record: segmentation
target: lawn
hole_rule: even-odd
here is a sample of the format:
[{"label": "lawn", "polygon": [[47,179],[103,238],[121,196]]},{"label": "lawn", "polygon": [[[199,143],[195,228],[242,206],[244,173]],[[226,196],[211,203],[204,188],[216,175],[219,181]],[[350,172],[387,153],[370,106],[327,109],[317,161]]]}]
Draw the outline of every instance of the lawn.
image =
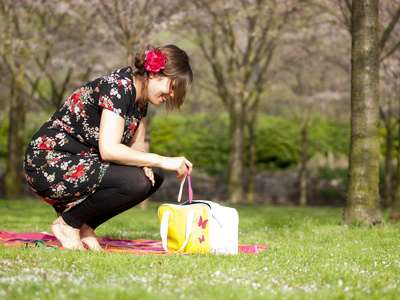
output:
[{"label": "lawn", "polygon": [[[268,244],[270,248],[256,256],[241,254],[233,256],[195,254],[166,256],[156,255],[138,256],[127,254],[70,251],[66,252],[31,249],[25,250],[0,246],[0,298],[9,299],[208,299],[400,299],[400,234],[398,225],[389,223],[380,228],[369,228],[356,226],[346,227],[339,225],[342,213],[341,208],[315,207],[237,206],[240,218],[239,244]],[[56,218],[51,206],[44,202],[31,200],[9,201],[0,200],[0,229],[17,232],[49,231],[51,222]],[[136,238],[159,239],[159,225],[157,217],[157,208],[160,204],[150,202],[146,211],[135,208],[117,217],[98,228],[97,235],[115,238]]]}]

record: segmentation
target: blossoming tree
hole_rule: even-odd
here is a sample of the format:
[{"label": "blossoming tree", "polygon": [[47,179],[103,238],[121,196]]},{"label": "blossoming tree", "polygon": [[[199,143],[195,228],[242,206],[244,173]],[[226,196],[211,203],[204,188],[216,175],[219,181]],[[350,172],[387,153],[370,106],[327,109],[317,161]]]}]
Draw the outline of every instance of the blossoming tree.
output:
[{"label": "blossoming tree", "polygon": [[246,0],[212,1],[199,0],[188,3],[189,7],[188,14],[190,27],[194,33],[196,43],[199,47],[211,70],[213,77],[209,82],[209,87],[222,102],[229,115],[230,122],[229,129],[230,148],[229,157],[229,171],[228,198],[231,203],[243,202],[245,198],[244,178],[245,170],[244,162],[245,150],[245,133],[246,125],[254,126],[260,95],[267,86],[268,74],[268,68],[273,57],[280,38],[281,31],[289,24],[289,19],[293,17],[297,10],[299,1],[254,1]]}]

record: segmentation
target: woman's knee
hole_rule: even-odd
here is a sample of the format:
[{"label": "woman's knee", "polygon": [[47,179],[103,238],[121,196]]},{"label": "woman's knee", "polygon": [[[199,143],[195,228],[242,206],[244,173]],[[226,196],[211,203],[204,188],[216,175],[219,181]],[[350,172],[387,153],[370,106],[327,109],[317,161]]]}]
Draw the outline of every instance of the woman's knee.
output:
[{"label": "woman's knee", "polygon": [[[152,169],[154,176],[155,183],[154,188],[149,178],[145,174],[142,168],[138,168],[132,169],[132,172],[130,172],[129,176],[124,177],[124,179],[120,183],[119,189],[121,193],[128,195],[134,195],[132,194],[141,195],[146,195],[155,188],[158,189],[162,184],[164,180],[164,173],[161,168],[153,167]],[[141,170],[138,173],[137,170]]]},{"label": "woman's knee", "polygon": [[161,168],[155,167],[152,168],[154,176],[156,183],[156,185],[157,183],[160,187],[162,183],[163,183],[164,179],[164,172]]},{"label": "woman's knee", "polygon": [[[137,167],[114,165],[110,165],[106,173],[100,188],[116,188],[119,194],[132,195],[146,195],[152,189],[152,185],[150,181],[145,174],[142,168]],[[160,168],[156,167],[152,168],[154,175],[155,182],[155,186],[160,187],[164,180],[164,171]]]}]

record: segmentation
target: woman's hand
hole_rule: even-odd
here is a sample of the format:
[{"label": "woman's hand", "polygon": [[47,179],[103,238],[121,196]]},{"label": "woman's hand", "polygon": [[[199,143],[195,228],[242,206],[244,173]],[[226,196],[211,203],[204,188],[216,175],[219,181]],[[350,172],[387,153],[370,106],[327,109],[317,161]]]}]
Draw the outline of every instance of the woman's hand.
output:
[{"label": "woman's hand", "polygon": [[183,180],[188,172],[189,175],[192,171],[193,164],[188,160],[184,157],[163,157],[163,159],[161,163],[161,168],[167,170],[175,171],[178,173],[176,177],[181,179],[182,180]]},{"label": "woman's hand", "polygon": [[153,187],[155,184],[154,174],[151,168],[147,167],[143,167],[143,169],[147,178],[151,181]]}]

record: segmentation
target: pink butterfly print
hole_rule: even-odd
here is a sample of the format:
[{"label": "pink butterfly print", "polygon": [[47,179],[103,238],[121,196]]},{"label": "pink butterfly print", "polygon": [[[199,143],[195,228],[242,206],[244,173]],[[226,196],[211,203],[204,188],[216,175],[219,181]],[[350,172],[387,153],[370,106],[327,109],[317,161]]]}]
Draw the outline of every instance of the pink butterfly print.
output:
[{"label": "pink butterfly print", "polygon": [[204,222],[202,219],[202,217],[201,215],[198,223],[198,227],[202,227],[202,229],[205,229],[208,221],[208,220],[207,218]]},{"label": "pink butterfly print", "polygon": [[205,241],[205,238],[203,234],[202,237],[203,238],[199,238],[198,237],[199,241],[200,244]]}]

